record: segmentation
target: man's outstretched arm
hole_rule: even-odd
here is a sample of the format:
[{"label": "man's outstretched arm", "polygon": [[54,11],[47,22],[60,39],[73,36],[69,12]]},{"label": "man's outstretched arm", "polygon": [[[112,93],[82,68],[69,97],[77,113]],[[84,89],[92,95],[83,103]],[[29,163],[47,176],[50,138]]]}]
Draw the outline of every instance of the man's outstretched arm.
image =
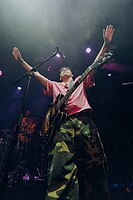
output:
[{"label": "man's outstretched arm", "polygon": [[108,51],[110,43],[111,43],[113,37],[114,31],[114,29],[112,25],[107,25],[105,30],[104,28],[103,31],[103,39],[104,41],[102,46],[99,52],[94,61],[95,62],[96,61]]},{"label": "man's outstretched arm", "polygon": [[[22,67],[26,69],[27,72],[30,72],[32,69],[32,67],[25,61],[24,60],[22,57],[20,52],[18,48],[14,47],[12,53],[15,59],[18,60]],[[46,89],[47,87],[47,78],[42,75],[37,71],[38,72],[34,72],[34,75]]]},{"label": "man's outstretched arm", "polygon": [[[100,57],[104,56],[104,55],[108,50],[113,37],[114,31],[114,29],[112,25],[107,25],[105,30],[104,28],[103,31],[103,41],[104,39],[103,44],[99,52],[94,61],[95,62],[100,59]],[[90,74],[91,79],[95,79],[94,78],[96,71],[97,70],[93,70]]]}]

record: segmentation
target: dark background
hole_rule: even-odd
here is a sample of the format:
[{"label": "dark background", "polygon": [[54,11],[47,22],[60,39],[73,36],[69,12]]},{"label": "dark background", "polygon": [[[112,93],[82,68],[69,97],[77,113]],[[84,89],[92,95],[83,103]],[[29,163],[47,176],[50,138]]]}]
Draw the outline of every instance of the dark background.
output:
[{"label": "dark background", "polygon": [[[75,76],[82,74],[86,67],[92,63],[100,48],[103,42],[102,34],[102,30],[108,24],[112,24],[115,29],[114,37],[110,48],[114,50],[115,56],[115,62],[106,65],[104,69],[98,71],[96,78],[96,86],[87,91],[89,101],[93,109],[93,118],[99,130],[105,149],[108,158],[109,172],[109,184],[120,183],[127,185],[133,183],[133,104],[133,65],[133,42],[132,38],[133,32],[133,4],[132,0],[117,0],[113,1],[97,0],[47,0],[0,0],[0,70],[4,71],[0,79],[0,125],[1,135],[3,129],[12,130],[19,113],[26,83],[27,77],[12,85],[11,82],[26,72],[12,56],[12,50],[14,46],[18,47],[21,51],[23,58],[33,66],[41,62],[53,53],[56,44],[60,48],[65,56],[65,59],[52,58],[52,60],[43,65],[39,69],[40,72],[50,79],[55,80],[59,80],[58,70],[65,64],[69,65],[72,69]],[[34,79],[32,79],[26,102],[26,110],[30,110],[32,115],[37,118],[39,127],[41,123],[44,114],[52,100],[43,93],[41,85]],[[88,46],[93,50],[88,55],[85,50]],[[22,90],[18,91],[16,86],[22,86]],[[132,83],[123,86],[122,83]],[[107,75],[111,72],[111,76]]]}]

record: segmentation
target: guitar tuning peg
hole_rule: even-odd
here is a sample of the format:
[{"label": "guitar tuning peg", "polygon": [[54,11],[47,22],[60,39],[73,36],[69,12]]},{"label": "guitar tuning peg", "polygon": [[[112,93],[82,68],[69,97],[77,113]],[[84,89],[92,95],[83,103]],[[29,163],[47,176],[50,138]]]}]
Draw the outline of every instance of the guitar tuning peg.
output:
[{"label": "guitar tuning peg", "polygon": [[114,55],[114,51],[113,50],[109,50],[107,53],[109,54],[107,55],[113,56]]}]

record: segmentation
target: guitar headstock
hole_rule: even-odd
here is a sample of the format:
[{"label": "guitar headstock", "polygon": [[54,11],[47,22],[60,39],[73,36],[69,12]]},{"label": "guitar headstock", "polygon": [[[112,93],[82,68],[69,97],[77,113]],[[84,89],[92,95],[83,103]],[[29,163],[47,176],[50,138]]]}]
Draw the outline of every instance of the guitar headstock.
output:
[{"label": "guitar headstock", "polygon": [[100,66],[106,63],[106,64],[110,62],[112,60],[114,60],[113,55],[114,55],[113,51],[109,50],[111,51],[108,51],[108,52],[103,55],[105,56],[99,57],[101,58],[97,61],[96,62],[98,66]]}]

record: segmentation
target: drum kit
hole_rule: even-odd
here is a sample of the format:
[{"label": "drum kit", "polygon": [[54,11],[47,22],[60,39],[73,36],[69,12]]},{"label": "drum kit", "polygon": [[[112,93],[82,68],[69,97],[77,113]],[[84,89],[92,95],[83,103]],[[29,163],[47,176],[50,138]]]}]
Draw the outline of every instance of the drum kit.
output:
[{"label": "drum kit", "polygon": [[32,151],[31,147],[32,139],[34,136],[36,129],[36,119],[34,118],[29,117],[29,118],[24,117],[22,120],[22,125],[21,123],[20,129],[18,135],[18,140],[14,154],[14,159],[17,161],[16,166],[18,167],[14,167],[16,172],[15,175],[14,179],[21,180],[25,180],[25,176],[26,178],[26,180],[32,179],[32,177],[31,173],[29,169],[29,160],[32,158],[29,158],[29,151]]},{"label": "drum kit", "polygon": [[[32,150],[28,147],[31,146],[32,140],[33,137],[36,130],[36,119],[31,117],[27,119],[25,117],[22,119],[22,123],[20,127],[20,130],[17,137],[17,143],[15,146],[11,160],[11,165],[9,171],[8,182],[11,183],[16,182],[23,179],[24,178],[26,174],[30,174],[29,171],[27,164],[27,160],[30,159],[26,156],[28,155],[29,157],[29,152],[27,151]],[[3,165],[1,162],[7,156],[9,155],[5,152],[7,147],[8,146],[12,143],[8,140],[8,135],[11,139],[12,137],[12,131],[9,129],[5,128],[5,129],[0,130],[0,161],[1,159],[0,164]]]},{"label": "drum kit", "polygon": [[[38,129],[37,125],[36,118],[29,117],[27,120],[25,117],[22,120],[21,126],[20,127],[19,132],[17,135],[17,140],[11,160],[11,164],[8,175],[8,183],[9,185],[13,185],[21,181],[23,181],[44,180],[46,175],[47,162],[46,157],[44,151],[45,138],[41,135],[41,131]],[[7,141],[8,134],[11,138],[12,132],[10,129],[5,128],[5,129],[0,130],[0,160],[4,155],[6,145],[7,146],[9,146],[9,140]]]},{"label": "drum kit", "polygon": [[27,119],[25,117],[22,119],[22,123],[20,127],[20,131],[18,135],[18,142],[26,143],[31,142],[32,137],[34,132],[35,132],[36,125],[35,118],[31,118],[31,117]]}]

